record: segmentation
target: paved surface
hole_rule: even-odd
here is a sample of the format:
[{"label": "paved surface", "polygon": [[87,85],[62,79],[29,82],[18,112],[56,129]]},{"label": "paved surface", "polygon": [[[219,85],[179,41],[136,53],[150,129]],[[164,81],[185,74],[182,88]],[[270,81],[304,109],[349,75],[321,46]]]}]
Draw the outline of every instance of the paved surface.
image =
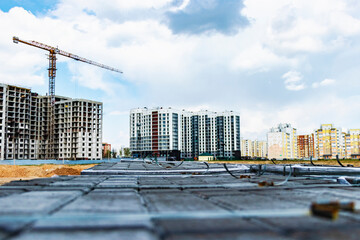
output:
[{"label": "paved surface", "polygon": [[[309,214],[310,205],[314,202],[339,200],[356,202],[360,200],[360,192],[358,187],[338,184],[335,177],[320,177],[312,176],[291,177],[284,182],[287,177],[280,174],[262,172],[261,176],[250,172],[247,166],[227,165],[233,175],[240,178],[232,177],[221,164],[207,164],[196,162],[176,163],[135,162],[105,163],[83,172],[82,176],[65,176],[12,182],[0,187],[0,239],[7,239],[145,239],[285,239],[359,239],[360,229],[360,214],[341,210],[337,220],[331,220]],[[263,185],[276,185],[260,187],[259,182]]]}]

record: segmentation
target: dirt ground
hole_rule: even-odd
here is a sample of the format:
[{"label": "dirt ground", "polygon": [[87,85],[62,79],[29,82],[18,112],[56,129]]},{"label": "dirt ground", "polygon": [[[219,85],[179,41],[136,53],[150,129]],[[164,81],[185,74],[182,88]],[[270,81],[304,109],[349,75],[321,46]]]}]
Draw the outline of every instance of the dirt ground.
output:
[{"label": "dirt ground", "polygon": [[55,175],[80,175],[81,171],[88,168],[92,167],[97,164],[75,165],[65,165],[47,164],[42,165],[21,166],[13,165],[0,165],[0,185],[15,180],[26,180],[36,178],[47,177],[51,177]]}]

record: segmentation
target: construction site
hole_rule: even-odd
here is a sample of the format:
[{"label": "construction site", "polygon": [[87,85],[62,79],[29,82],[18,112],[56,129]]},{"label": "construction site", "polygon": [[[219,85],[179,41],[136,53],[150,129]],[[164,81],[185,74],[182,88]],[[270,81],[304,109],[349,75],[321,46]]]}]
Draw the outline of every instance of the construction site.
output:
[{"label": "construction site", "polygon": [[[102,103],[94,101],[81,99],[73,99],[65,97],[55,96],[55,100],[53,108],[49,102],[49,97],[39,95],[33,92],[29,89],[10,85],[0,84],[0,148],[0,160],[11,159],[101,159],[102,127]],[[51,118],[51,110],[54,110],[54,116]],[[50,130],[53,125],[54,128],[51,136]]]},{"label": "construction site", "polygon": [[121,72],[120,70],[92,61],[47,45],[39,42],[22,40],[13,36],[13,43],[21,43],[47,51],[49,63],[48,71],[49,81],[49,93],[43,96],[31,91],[31,89],[7,84],[0,84],[0,160],[9,159],[63,159],[76,160],[80,159],[93,160],[97,160],[102,159],[101,147],[102,143],[103,111],[103,105],[101,102],[83,99],[75,99],[55,95],[56,60],[59,55],[112,71]]},{"label": "construction site", "polygon": [[359,168],[335,166],[317,166],[302,164],[293,165],[277,164],[258,165],[250,164],[209,164],[205,162],[165,162],[154,159],[124,159],[117,163],[103,163],[82,171],[80,176],[58,176],[11,182],[0,187],[0,239],[128,239],[144,240],[167,239],[186,240],[193,239],[358,239],[359,233],[360,215]]}]

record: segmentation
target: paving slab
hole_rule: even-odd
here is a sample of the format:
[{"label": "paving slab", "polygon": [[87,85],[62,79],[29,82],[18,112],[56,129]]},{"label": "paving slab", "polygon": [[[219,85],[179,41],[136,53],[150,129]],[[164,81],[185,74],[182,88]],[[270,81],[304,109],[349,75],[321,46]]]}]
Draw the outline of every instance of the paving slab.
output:
[{"label": "paving slab", "polygon": [[[282,172],[283,166],[276,166],[274,171],[256,172],[250,173],[249,166],[226,164],[234,176],[227,172],[222,164],[207,164],[200,162],[171,162],[129,161],[118,163],[103,163],[86,170],[79,176],[63,176],[12,182],[0,187],[0,238],[13,239],[188,239],[358,239],[360,220],[360,213],[340,210],[338,219],[334,221],[310,215],[310,207],[313,202],[336,201],[345,201],[354,202],[356,207],[360,210],[360,188],[336,183],[336,177],[323,174],[316,176],[292,176],[288,179],[288,171]],[[261,188],[259,182],[264,182],[269,184]]]},{"label": "paving slab", "polygon": [[33,191],[20,194],[7,196],[0,199],[0,215],[5,215],[28,214],[46,214],[74,199],[82,194],[80,191]]},{"label": "paving slab", "polygon": [[124,240],[153,240],[158,239],[154,234],[148,231],[144,230],[139,230],[125,229],[115,230],[117,229],[111,230],[106,229],[104,230],[90,230],[56,231],[51,230],[47,231],[36,231],[36,230],[25,232],[19,236],[12,238],[18,240],[35,240],[33,239],[42,240],[50,240],[69,239],[86,240],[90,239],[95,240],[111,239]]}]

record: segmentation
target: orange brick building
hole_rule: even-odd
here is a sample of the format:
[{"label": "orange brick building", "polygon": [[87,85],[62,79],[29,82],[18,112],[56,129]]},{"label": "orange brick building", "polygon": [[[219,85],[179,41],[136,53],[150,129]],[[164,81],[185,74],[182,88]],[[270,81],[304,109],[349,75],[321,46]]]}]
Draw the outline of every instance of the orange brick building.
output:
[{"label": "orange brick building", "polygon": [[307,135],[298,135],[297,138],[297,148],[298,158],[308,158],[311,156],[315,157],[314,138],[314,134],[311,134]]},{"label": "orange brick building", "polygon": [[109,157],[111,156],[106,156],[106,155],[108,152],[109,150],[111,153],[111,144],[106,143],[102,143],[102,148],[103,156],[105,157]]}]

